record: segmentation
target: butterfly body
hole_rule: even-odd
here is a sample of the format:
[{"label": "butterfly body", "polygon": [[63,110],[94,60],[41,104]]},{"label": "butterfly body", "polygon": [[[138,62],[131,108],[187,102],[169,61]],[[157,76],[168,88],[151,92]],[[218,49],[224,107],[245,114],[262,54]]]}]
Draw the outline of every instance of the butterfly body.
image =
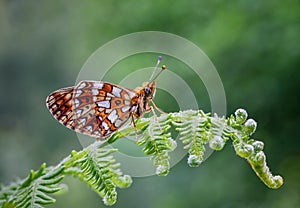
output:
[{"label": "butterfly body", "polygon": [[141,117],[143,114],[151,110],[149,104],[152,100],[155,95],[156,89],[155,85],[155,81],[153,81],[153,82],[149,84],[144,82],[143,87],[139,87],[135,89],[136,95],[136,96],[132,98],[131,103],[131,114],[137,118]]}]

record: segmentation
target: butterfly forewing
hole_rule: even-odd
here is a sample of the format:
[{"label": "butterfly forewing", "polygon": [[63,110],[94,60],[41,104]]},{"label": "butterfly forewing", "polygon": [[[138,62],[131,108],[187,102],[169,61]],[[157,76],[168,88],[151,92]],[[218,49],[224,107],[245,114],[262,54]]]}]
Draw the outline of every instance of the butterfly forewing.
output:
[{"label": "butterfly forewing", "polygon": [[49,110],[58,121],[67,127],[77,132],[100,138],[105,138],[122,126],[127,121],[130,116],[131,104],[131,100],[136,94],[135,92],[110,83],[98,81],[81,81],[77,86],[64,88],[54,92],[47,97],[46,103]]}]

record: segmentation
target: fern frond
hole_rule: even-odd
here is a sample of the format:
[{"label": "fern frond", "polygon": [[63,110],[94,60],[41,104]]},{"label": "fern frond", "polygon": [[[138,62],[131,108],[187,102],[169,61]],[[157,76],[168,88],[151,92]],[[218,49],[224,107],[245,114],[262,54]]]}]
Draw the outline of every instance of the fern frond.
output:
[{"label": "fern frond", "polygon": [[13,202],[13,197],[16,192],[16,191],[22,182],[19,180],[17,180],[17,181],[10,184],[6,186],[0,185],[0,205],[3,205],[0,207],[6,208],[13,207],[15,206]]},{"label": "fern frond", "polygon": [[168,153],[174,150],[177,146],[176,141],[171,138],[171,133],[167,131],[171,128],[171,120],[170,115],[166,114],[162,114],[158,119],[155,115],[149,120],[149,124],[147,128],[143,133],[137,144],[140,146],[144,146],[142,150],[145,155],[151,156],[151,158],[154,162],[154,164],[157,168],[156,169],[156,174],[162,176],[166,176],[168,173],[170,168],[169,157]]},{"label": "fern frond", "polygon": [[[48,195],[59,191],[61,188],[58,183],[63,179],[64,176],[59,174],[63,171],[63,167],[58,167],[46,170],[46,165],[44,162],[38,171],[31,170],[30,175],[26,179],[21,182],[17,183],[10,187],[10,192],[5,192],[9,194],[7,198],[6,203],[2,206],[5,207],[26,208],[29,207],[42,207],[47,204],[51,204],[55,202],[55,199]],[[15,188],[16,184],[19,186]],[[3,196],[2,189],[1,191]]]},{"label": "fern frond", "polygon": [[[88,185],[95,191],[96,191],[103,200],[106,205],[112,205],[116,202],[117,196],[116,187],[124,188],[129,187],[132,182],[131,177],[127,175],[123,175],[119,168],[120,164],[116,163],[116,162],[111,154],[118,149],[103,148],[99,148],[101,142],[95,142],[88,150],[85,155],[74,161],[74,166],[67,169],[66,168],[66,172],[71,173],[75,176],[84,181]],[[72,157],[76,157],[77,153],[73,151]]]},{"label": "fern frond", "polygon": [[224,146],[227,140],[232,139],[234,148],[238,156],[247,159],[252,168],[260,179],[270,188],[278,188],[283,184],[283,180],[281,176],[273,176],[266,164],[266,157],[262,150],[264,145],[261,141],[256,141],[251,138],[251,135],[255,132],[257,124],[252,118],[247,120],[248,114],[244,109],[238,109],[235,113],[235,115],[231,115],[227,120],[223,117],[218,117],[217,115],[211,116],[200,110],[198,111],[190,110],[172,114],[172,124],[176,127],[175,129],[179,132],[180,140],[186,145],[183,147],[189,151],[188,164],[192,167],[196,167],[200,165],[203,160],[203,156],[205,151],[205,144],[208,143],[210,148],[214,150],[221,150]]},{"label": "fern frond", "polygon": [[188,163],[191,167],[195,167],[199,166],[202,162],[205,151],[205,145],[209,141],[211,137],[210,126],[210,119],[209,114],[206,114],[202,111],[197,111],[189,110],[184,112],[174,113],[172,115],[173,120],[172,124],[176,127],[175,130],[179,132],[179,139],[185,144],[184,149],[188,149],[189,156],[188,159]]},{"label": "fern frond", "polygon": [[252,119],[247,119],[248,115],[244,109],[239,109],[235,112],[235,116],[230,116],[227,121],[227,126],[224,130],[224,135],[232,139],[233,141],[233,145],[237,154],[241,157],[247,160],[258,177],[270,188],[276,189],[280,187],[283,183],[283,178],[278,175],[273,176],[266,164],[266,157],[263,151],[264,143],[260,141],[256,141],[249,137],[256,131],[257,123]]}]

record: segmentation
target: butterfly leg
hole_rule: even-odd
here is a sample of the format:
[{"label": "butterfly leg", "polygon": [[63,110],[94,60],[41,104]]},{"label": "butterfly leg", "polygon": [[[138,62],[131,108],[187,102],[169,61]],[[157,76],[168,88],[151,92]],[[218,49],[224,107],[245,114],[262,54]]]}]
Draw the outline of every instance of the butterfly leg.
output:
[{"label": "butterfly leg", "polygon": [[163,111],[158,108],[152,100],[151,99],[151,103],[155,110],[156,110],[160,113],[162,114],[166,114],[167,113]]},{"label": "butterfly leg", "polygon": [[134,120],[133,114],[131,114],[131,120],[132,118],[131,122],[133,125],[135,130],[136,142],[138,142],[138,137],[137,133],[136,124]]},{"label": "butterfly leg", "polygon": [[163,133],[163,131],[159,123],[159,121],[154,109],[153,106],[150,106],[151,110],[153,114],[153,116],[158,125],[158,127],[159,127],[161,132]]}]

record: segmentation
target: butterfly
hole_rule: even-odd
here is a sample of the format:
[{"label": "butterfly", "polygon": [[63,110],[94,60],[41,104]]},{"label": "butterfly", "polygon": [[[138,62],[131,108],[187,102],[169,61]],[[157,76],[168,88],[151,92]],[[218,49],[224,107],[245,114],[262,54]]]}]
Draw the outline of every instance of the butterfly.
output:
[{"label": "butterfly", "polygon": [[156,90],[156,84],[155,80],[166,67],[164,64],[159,73],[154,76],[158,66],[162,58],[159,55],[158,60],[151,77],[148,82],[143,83],[142,87],[138,87],[134,90],[122,87],[111,83],[100,81],[92,81],[86,80],[82,81],[75,86],[62,88],[50,94],[46,99],[46,103],[47,107],[54,117],[57,120],[68,128],[80,133],[88,135],[100,139],[104,139],[120,128],[131,117],[132,121],[135,127],[134,118],[140,118],[145,113],[151,111],[152,107],[150,103],[156,108],[157,108],[152,100],[154,98]]}]

